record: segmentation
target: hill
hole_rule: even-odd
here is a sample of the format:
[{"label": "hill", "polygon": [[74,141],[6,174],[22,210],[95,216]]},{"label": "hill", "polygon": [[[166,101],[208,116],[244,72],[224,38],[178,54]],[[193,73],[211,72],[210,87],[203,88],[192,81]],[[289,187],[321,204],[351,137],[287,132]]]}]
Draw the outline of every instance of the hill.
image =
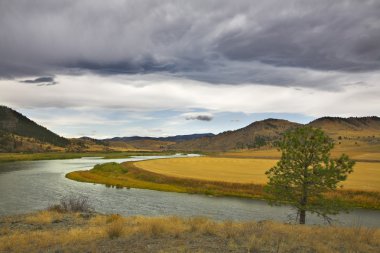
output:
[{"label": "hill", "polygon": [[344,135],[355,136],[370,136],[374,134],[380,132],[380,118],[375,116],[370,117],[351,117],[347,118],[333,117],[324,117],[314,120],[307,125],[320,128],[326,132],[333,136],[340,135],[340,136]]},{"label": "hill", "polygon": [[6,151],[10,152],[25,148],[27,146],[33,149],[36,149],[36,145],[33,146],[32,144],[38,144],[40,148],[46,146],[46,144],[50,144],[57,147],[64,147],[70,143],[70,141],[56,134],[44,127],[38,124],[16,111],[12,109],[5,106],[0,106],[0,151]]},{"label": "hill", "polygon": [[214,136],[201,138],[174,144],[169,148],[174,149],[188,151],[225,151],[237,149],[244,149],[259,148],[265,146],[271,146],[275,140],[277,140],[281,134],[290,129],[302,125],[297,123],[279,119],[268,119],[261,121],[257,121],[243,128],[233,131],[227,131]]},{"label": "hill", "polygon": [[[302,124],[279,119],[265,119],[267,120],[257,121],[243,128],[233,131],[228,131],[214,136],[197,139],[174,144],[170,147],[171,149],[189,151],[225,151],[232,150],[255,149],[263,147],[268,148],[272,147],[274,142],[279,139],[284,132],[292,128],[302,126]],[[370,117],[352,117],[348,118],[330,117],[323,117],[315,120],[307,124],[313,127],[321,128],[340,145],[344,148],[356,148],[361,145],[376,144],[380,144],[380,118],[374,116]]]}]

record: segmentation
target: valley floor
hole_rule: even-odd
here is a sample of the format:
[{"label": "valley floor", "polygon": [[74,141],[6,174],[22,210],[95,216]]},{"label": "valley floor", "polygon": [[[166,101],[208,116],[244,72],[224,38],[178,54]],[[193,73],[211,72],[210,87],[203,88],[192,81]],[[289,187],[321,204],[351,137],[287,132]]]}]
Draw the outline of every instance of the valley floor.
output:
[{"label": "valley floor", "polygon": [[261,252],[380,252],[380,229],[357,227],[348,228],[344,227],[295,225],[267,221],[253,222],[236,222],[228,221],[220,222],[198,217],[190,218],[168,217],[122,217],[118,215],[106,215],[91,213],[63,213],[52,210],[23,215],[0,217],[0,252],[119,252]]}]

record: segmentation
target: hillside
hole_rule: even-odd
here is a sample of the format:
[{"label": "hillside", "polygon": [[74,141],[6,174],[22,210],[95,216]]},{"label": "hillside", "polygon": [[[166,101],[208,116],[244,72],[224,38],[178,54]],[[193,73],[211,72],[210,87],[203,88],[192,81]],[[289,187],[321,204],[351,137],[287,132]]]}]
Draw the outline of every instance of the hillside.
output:
[{"label": "hillside", "polygon": [[300,126],[300,124],[280,119],[268,119],[261,121],[257,121],[243,128],[233,131],[227,131],[212,137],[205,137],[198,139],[182,142],[173,145],[169,148],[188,151],[194,150],[203,151],[224,151],[238,149],[242,149],[259,148],[265,146],[271,146],[275,140],[277,140],[282,133],[292,128]]},{"label": "hillside", "polygon": [[4,106],[0,106],[0,151],[10,151],[17,150],[17,148],[23,146],[26,142],[30,142],[28,144],[37,143],[41,146],[48,144],[59,147],[63,147],[69,144],[69,140],[60,136],[56,134],[44,127],[39,125],[33,121],[29,119],[23,115],[12,109]]},{"label": "hillside", "polygon": [[[283,133],[288,130],[295,127],[302,126],[301,124],[279,119],[267,119],[262,121],[257,121],[243,128],[233,131],[224,132],[215,136],[202,138],[183,142],[172,145],[170,148],[179,150],[190,151],[225,151],[232,150],[253,149],[263,147],[270,148],[274,141],[278,140]],[[310,122],[308,125],[322,129],[331,137],[337,141],[338,145],[345,149],[356,148],[363,145],[380,144],[380,117],[352,117],[348,118],[328,117],[323,117]]]},{"label": "hillside", "polygon": [[373,116],[371,117],[351,117],[347,118],[331,117],[324,117],[314,120],[307,125],[320,128],[326,132],[334,137],[339,136],[343,136],[342,137],[346,135],[351,137],[358,136],[372,136],[380,133],[380,118]]}]

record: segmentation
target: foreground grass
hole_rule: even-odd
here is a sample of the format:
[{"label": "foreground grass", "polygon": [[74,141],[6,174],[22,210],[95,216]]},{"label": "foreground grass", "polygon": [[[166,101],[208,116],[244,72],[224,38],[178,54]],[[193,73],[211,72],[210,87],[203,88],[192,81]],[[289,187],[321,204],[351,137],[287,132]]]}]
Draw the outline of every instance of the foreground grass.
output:
[{"label": "foreground grass", "polygon": [[198,217],[192,218],[166,217],[122,217],[118,215],[85,214],[75,213],[60,213],[53,211],[42,211],[33,214],[0,218],[0,252],[219,252],[333,252],[380,252],[380,229],[364,228],[359,226],[351,228],[298,225],[291,225],[267,221],[263,222],[234,222],[230,221],[220,222]]},{"label": "foreground grass", "polygon": [[[66,174],[66,177],[73,180],[84,182],[105,184],[107,186],[114,186],[118,188],[137,188],[184,193],[197,193],[218,196],[229,196],[250,198],[259,199],[267,199],[268,197],[264,192],[264,184],[242,183],[228,182],[213,180],[202,180],[191,178],[175,177],[144,170],[136,166],[141,162],[128,162],[123,164],[109,163],[95,166],[92,170],[86,171],[77,171]],[[327,195],[331,198],[337,198],[343,201],[353,207],[359,207],[376,209],[380,209],[380,192],[355,190],[340,190],[335,193]]]},{"label": "foreground grass", "polygon": [[161,152],[139,151],[127,151],[125,152],[97,152],[75,153],[58,152],[44,153],[0,153],[0,162],[26,161],[41,160],[67,159],[71,159],[85,157],[103,157],[104,159],[108,159],[127,158],[131,156],[143,156],[148,155],[146,156],[165,155],[172,155],[176,152]]},{"label": "foreground grass", "polygon": [[[273,159],[224,158],[208,157],[194,157],[190,158],[160,159],[143,161],[136,163],[136,166],[142,169],[160,174],[177,177],[228,182],[243,183],[266,184],[267,180],[266,171],[277,163],[277,160]],[[354,172],[348,176],[347,180],[343,182],[344,189],[362,191],[376,191],[380,192],[380,163],[376,162],[357,162],[354,167]]]}]

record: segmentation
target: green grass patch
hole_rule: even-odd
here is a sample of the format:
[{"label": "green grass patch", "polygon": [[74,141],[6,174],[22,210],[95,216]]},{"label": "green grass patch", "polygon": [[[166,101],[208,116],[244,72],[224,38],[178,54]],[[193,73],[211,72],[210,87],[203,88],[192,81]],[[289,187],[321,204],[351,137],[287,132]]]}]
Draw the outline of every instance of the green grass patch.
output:
[{"label": "green grass patch", "polygon": [[111,162],[109,163],[99,164],[95,165],[93,169],[90,171],[95,172],[106,172],[119,174],[120,173],[127,173],[128,171],[128,169],[120,164],[119,163]]}]

